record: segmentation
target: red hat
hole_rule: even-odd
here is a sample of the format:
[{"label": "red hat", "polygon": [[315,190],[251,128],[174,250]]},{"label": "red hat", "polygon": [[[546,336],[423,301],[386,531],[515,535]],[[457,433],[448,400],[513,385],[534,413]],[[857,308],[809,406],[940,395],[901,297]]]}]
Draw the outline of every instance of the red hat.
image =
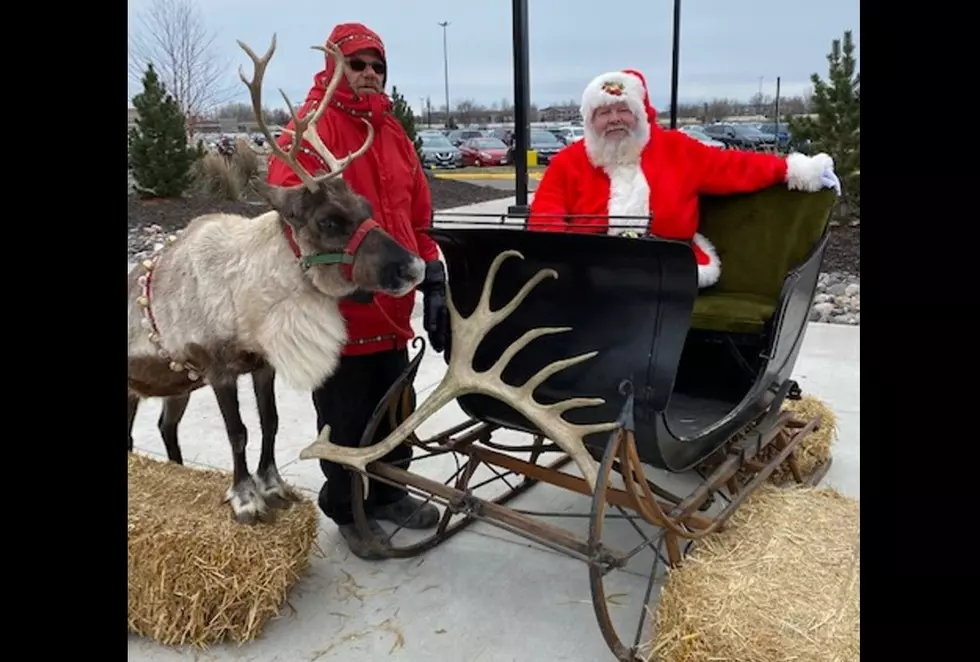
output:
[{"label": "red hat", "polygon": [[386,61],[385,45],[377,34],[362,24],[358,23],[344,23],[336,26],[331,33],[327,40],[339,47],[342,53],[347,57],[358,51],[366,49],[373,49],[378,51],[382,59]]},{"label": "red hat", "polygon": [[606,72],[595,77],[586,87],[583,93],[580,111],[584,120],[590,123],[592,114],[595,110],[603,106],[624,101],[638,118],[644,118],[651,124],[656,122],[656,112],[651,104],[645,78],[642,73],[632,69]]}]

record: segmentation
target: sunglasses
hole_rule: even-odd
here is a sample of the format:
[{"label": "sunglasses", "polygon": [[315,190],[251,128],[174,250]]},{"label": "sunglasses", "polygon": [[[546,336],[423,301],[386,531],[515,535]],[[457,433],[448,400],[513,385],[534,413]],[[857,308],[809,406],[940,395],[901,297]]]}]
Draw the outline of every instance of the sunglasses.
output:
[{"label": "sunglasses", "polygon": [[376,74],[384,76],[386,70],[386,66],[384,62],[376,61],[370,63],[370,64],[363,60],[359,59],[348,60],[348,65],[351,70],[355,72],[363,72],[367,66],[370,66]]}]

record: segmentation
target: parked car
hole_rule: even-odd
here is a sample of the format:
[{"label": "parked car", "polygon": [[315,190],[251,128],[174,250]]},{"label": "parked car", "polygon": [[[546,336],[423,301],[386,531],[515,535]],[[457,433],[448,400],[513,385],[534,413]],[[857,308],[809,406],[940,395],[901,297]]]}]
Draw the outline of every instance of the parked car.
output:
[{"label": "parked car", "polygon": [[496,127],[489,130],[486,137],[492,137],[500,140],[509,145],[512,139],[514,131],[512,127]]},{"label": "parked car", "polygon": [[776,142],[781,149],[785,149],[788,145],[791,137],[786,124],[782,123],[777,124],[775,123],[763,123],[757,125],[758,130],[764,134],[773,136]]},{"label": "parked car", "polygon": [[462,153],[446,137],[439,133],[423,133],[419,135],[422,142],[421,150],[423,157],[423,165],[427,168],[456,168],[462,165]]},{"label": "parked car", "polygon": [[679,130],[689,136],[707,145],[724,149],[727,148],[726,143],[712,138],[703,131],[701,127],[688,125],[690,126],[679,127]]},{"label": "parked car", "polygon": [[538,164],[547,165],[554,156],[566,146],[553,135],[550,131],[537,129],[530,130],[530,149],[536,151],[538,156]]},{"label": "parked car", "polygon": [[744,124],[720,123],[703,126],[703,132],[712,138],[721,141],[731,148],[748,149],[754,150],[775,147],[775,135],[767,136],[754,127]]},{"label": "parked car", "polygon": [[554,132],[557,138],[566,145],[569,145],[583,139],[585,135],[584,128],[575,126],[569,126],[563,127]]},{"label": "parked car", "polygon": [[467,140],[484,136],[484,131],[477,129],[457,129],[450,132],[447,137],[452,144],[457,147]]},{"label": "parked car", "polygon": [[505,165],[508,161],[508,146],[501,140],[491,137],[478,137],[464,141],[458,148],[462,155],[462,162],[464,166],[472,165],[478,167],[500,165]]}]

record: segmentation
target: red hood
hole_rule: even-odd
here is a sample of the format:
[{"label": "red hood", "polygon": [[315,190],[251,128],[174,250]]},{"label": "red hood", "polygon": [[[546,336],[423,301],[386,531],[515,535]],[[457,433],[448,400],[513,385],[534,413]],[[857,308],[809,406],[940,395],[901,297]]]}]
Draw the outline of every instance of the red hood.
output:
[{"label": "red hood", "polygon": [[[382,59],[386,62],[386,54],[383,41],[376,33],[360,23],[346,23],[335,26],[327,41],[337,45],[346,58],[363,49],[372,48],[378,51]],[[363,97],[355,94],[345,77],[342,78],[332,98],[332,105],[345,110],[370,111],[373,124],[380,124],[385,114],[391,110],[392,104],[387,94],[383,92]],[[326,86],[335,69],[335,63],[330,55],[325,55],[325,68],[314,76],[314,84],[307,97],[307,101],[313,100],[320,101],[323,97]],[[383,82],[387,82],[387,74]]]}]

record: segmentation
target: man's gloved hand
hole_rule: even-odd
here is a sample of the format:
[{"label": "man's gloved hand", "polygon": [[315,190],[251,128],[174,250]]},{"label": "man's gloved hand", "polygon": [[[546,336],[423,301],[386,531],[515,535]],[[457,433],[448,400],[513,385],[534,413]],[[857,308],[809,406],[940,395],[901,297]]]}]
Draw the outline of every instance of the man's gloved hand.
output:
[{"label": "man's gloved hand", "polygon": [[442,262],[437,260],[426,263],[426,271],[425,278],[419,288],[423,293],[423,323],[430,345],[435,352],[440,353],[445,350],[450,340],[449,316],[446,304],[446,279],[445,268]]},{"label": "man's gloved hand", "polygon": [[373,292],[358,289],[350,294],[342,298],[342,300],[360,304],[368,304],[372,303],[374,296]]}]

